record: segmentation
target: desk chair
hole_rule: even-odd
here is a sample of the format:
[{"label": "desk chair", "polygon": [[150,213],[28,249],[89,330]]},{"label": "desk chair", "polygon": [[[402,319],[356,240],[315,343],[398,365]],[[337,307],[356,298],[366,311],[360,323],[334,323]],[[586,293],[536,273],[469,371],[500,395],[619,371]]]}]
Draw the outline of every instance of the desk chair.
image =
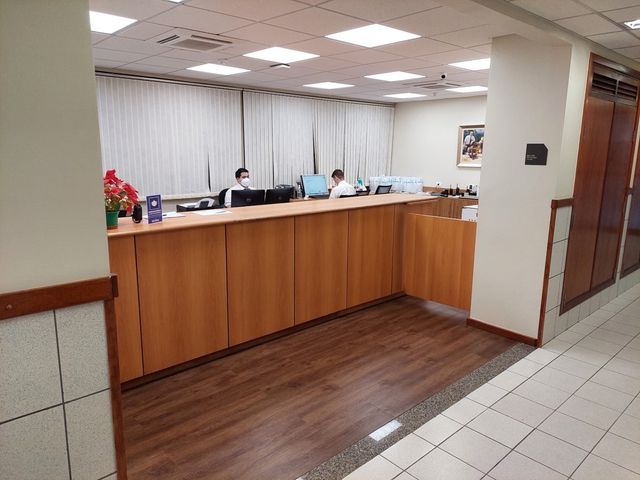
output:
[{"label": "desk chair", "polygon": [[342,195],[339,197],[337,198],[352,198],[357,196],[357,194],[352,194],[354,195]]},{"label": "desk chair", "polygon": [[226,194],[229,189],[227,188],[220,190],[218,197],[218,202],[220,206],[224,207],[225,202],[225,198]]}]

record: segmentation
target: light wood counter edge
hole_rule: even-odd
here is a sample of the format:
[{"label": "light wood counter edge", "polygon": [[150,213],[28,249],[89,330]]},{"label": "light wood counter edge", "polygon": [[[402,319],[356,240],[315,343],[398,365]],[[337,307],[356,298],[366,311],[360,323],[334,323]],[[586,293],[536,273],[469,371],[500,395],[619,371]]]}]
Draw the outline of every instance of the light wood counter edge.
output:
[{"label": "light wood counter edge", "polygon": [[195,228],[249,221],[332,212],[382,206],[420,202],[435,201],[441,198],[428,196],[409,194],[388,194],[386,195],[375,195],[333,200],[314,200],[248,207],[225,209],[231,213],[207,216],[203,216],[190,212],[182,212],[185,217],[163,219],[162,222],[150,225],[144,221],[139,224],[134,224],[129,217],[119,219],[119,225],[117,229],[107,231],[108,238],[157,233],[184,229]]}]

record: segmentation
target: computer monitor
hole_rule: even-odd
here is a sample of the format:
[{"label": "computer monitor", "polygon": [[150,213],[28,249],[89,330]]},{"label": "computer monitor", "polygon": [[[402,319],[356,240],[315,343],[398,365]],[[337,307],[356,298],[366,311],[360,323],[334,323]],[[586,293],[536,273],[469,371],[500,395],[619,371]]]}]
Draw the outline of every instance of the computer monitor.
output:
[{"label": "computer monitor", "polygon": [[265,201],[266,204],[285,203],[289,202],[293,194],[294,188],[292,187],[288,187],[286,188],[280,188],[268,189],[266,190]]},{"label": "computer monitor", "polygon": [[392,186],[393,185],[378,185],[375,192],[376,196],[378,194],[386,194],[390,193]]},{"label": "computer monitor", "polygon": [[240,207],[264,204],[265,196],[265,190],[257,190],[245,189],[243,190],[232,190],[231,201],[231,207]]},{"label": "computer monitor", "polygon": [[301,175],[302,187],[304,191],[304,195],[309,196],[320,196],[329,194],[327,184],[326,176],[322,174],[316,174],[314,175]]}]

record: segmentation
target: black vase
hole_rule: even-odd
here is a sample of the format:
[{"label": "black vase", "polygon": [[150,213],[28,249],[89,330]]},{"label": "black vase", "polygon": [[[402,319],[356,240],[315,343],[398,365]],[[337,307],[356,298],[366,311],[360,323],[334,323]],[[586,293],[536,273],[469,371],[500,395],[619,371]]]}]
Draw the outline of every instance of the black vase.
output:
[{"label": "black vase", "polygon": [[134,223],[139,223],[142,221],[143,211],[142,206],[139,204],[135,204],[133,207],[132,215],[132,219]]}]

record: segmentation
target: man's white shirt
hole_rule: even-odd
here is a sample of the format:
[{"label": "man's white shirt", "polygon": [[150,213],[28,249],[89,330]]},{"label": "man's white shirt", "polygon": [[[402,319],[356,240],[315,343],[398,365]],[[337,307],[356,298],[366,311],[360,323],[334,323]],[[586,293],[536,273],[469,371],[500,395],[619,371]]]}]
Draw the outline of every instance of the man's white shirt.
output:
[{"label": "man's white shirt", "polygon": [[[225,207],[229,207],[231,206],[232,194],[232,190],[243,190],[246,188],[238,183],[237,184],[233,186],[228,189],[225,195],[225,200],[224,205]],[[247,188],[250,189],[252,188]]]},{"label": "man's white shirt", "polygon": [[333,199],[334,198],[338,198],[341,196],[347,195],[347,196],[356,194],[356,191],[354,187],[345,181],[343,179],[337,186],[332,189],[331,193],[329,198]]}]

